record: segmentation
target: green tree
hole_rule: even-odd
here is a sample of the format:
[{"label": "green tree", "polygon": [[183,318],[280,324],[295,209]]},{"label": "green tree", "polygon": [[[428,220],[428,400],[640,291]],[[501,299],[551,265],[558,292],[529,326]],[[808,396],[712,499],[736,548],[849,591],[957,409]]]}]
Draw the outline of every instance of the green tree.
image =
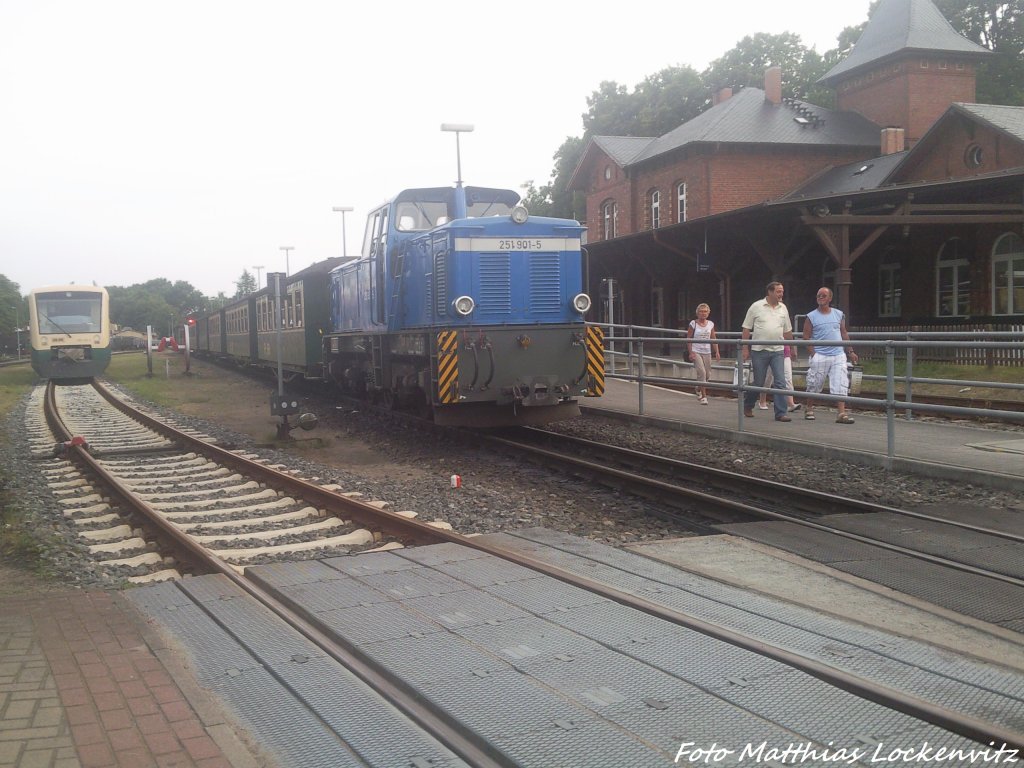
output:
[{"label": "green tree", "polygon": [[524,203],[532,214],[539,215],[578,219],[582,218],[585,211],[585,197],[580,193],[570,192],[567,188],[568,182],[581,157],[586,144],[584,139],[568,136],[554,156],[555,166],[548,183],[538,189],[531,180],[525,184]]},{"label": "green tree", "polygon": [[189,283],[184,281],[173,282],[164,278],[159,278],[126,287],[108,286],[110,298],[111,323],[141,331],[151,324],[157,333],[164,334],[181,324],[188,315],[205,310],[209,304],[206,297]]},{"label": "green tree", "polygon": [[806,100],[813,83],[828,71],[824,58],[813,49],[803,45],[799,36],[789,31],[778,34],[759,33],[741,39],[735,47],[710,64],[702,76],[706,87],[712,92],[722,87],[763,87],[765,70],[773,66],[780,66],[782,75],[782,91],[784,97]]},{"label": "green tree", "polygon": [[1024,105],[1024,0],[1009,2],[994,2],[990,0],[934,0],[935,4],[954,28],[965,37],[992,51],[996,54],[979,65],[977,75],[976,102],[983,103],[1014,105]]},{"label": "green tree", "polygon": [[[21,295],[19,286],[4,275],[0,275],[0,350],[10,354],[14,354],[17,346],[17,339],[16,326],[25,329],[28,325],[28,303]],[[27,336],[24,332],[21,336],[22,350],[26,349],[28,342]]]},{"label": "green tree", "polygon": [[257,291],[256,281],[252,274],[245,268],[239,279],[235,281],[236,291],[233,298],[240,298]]},{"label": "green tree", "polygon": [[707,92],[699,74],[689,66],[675,66],[666,68],[649,76],[630,92],[626,87],[611,81],[604,81],[587,99],[588,111],[583,117],[585,137],[600,135],[631,136],[660,136],[700,113],[707,103]]}]

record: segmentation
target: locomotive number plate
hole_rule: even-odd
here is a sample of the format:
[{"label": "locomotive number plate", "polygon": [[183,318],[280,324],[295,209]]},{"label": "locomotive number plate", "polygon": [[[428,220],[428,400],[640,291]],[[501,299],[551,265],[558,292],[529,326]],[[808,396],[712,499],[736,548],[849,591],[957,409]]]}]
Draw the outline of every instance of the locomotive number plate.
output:
[{"label": "locomotive number plate", "polygon": [[486,237],[484,238],[456,238],[455,247],[458,251],[493,252],[534,251],[552,252],[563,251],[580,251],[580,238],[553,238],[549,237],[525,238],[506,238]]}]

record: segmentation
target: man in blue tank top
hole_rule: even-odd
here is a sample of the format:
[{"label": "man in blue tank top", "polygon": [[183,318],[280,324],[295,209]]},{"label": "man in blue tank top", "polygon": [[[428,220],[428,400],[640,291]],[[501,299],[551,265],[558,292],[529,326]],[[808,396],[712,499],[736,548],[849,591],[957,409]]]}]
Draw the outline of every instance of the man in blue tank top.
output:
[{"label": "man in blue tank top", "polygon": [[[844,351],[844,343],[849,341],[843,311],[829,306],[833,295],[831,289],[822,286],[817,292],[816,299],[818,307],[806,316],[803,333],[803,339],[824,342],[839,342],[839,344],[816,344],[808,346],[809,362],[806,377],[806,391],[814,393],[820,393],[827,378],[831,395],[844,396],[849,393],[849,379],[846,366],[846,353],[855,364],[858,358],[852,347]],[[855,421],[847,413],[844,401],[837,401],[838,415],[836,422],[840,424],[851,424]],[[809,400],[805,410],[805,419],[814,420],[814,400]]]}]

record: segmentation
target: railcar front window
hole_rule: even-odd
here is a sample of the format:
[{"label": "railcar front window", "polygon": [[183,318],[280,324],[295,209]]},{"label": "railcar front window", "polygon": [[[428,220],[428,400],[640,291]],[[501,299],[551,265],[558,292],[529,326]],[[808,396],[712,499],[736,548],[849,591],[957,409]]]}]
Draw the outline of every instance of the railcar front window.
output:
[{"label": "railcar front window", "polygon": [[84,294],[76,292],[63,292],[52,294],[37,294],[36,301],[40,333],[49,334],[76,333],[98,333],[102,331],[102,299],[99,295],[91,293]]}]

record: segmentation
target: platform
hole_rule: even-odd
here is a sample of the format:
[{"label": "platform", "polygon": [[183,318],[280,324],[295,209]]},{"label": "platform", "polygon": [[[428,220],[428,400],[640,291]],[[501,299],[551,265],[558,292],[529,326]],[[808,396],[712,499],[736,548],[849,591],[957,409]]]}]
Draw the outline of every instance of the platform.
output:
[{"label": "platform", "polygon": [[734,398],[712,397],[702,406],[691,392],[680,392],[653,385],[643,385],[643,414],[640,410],[639,384],[619,379],[608,379],[603,397],[581,399],[581,411],[637,421],[648,424],[757,445],[777,446],[781,440],[789,449],[799,453],[894,469],[943,479],[961,480],[1004,490],[1024,491],[1024,430],[1012,431],[927,419],[895,419],[895,445],[893,457],[887,457],[887,423],[885,415],[852,410],[857,423],[845,426],[835,423],[835,410],[816,406],[816,420],[806,421],[800,412],[791,413],[792,422],[775,422],[772,410],[754,410],[755,417],[746,419]]}]

